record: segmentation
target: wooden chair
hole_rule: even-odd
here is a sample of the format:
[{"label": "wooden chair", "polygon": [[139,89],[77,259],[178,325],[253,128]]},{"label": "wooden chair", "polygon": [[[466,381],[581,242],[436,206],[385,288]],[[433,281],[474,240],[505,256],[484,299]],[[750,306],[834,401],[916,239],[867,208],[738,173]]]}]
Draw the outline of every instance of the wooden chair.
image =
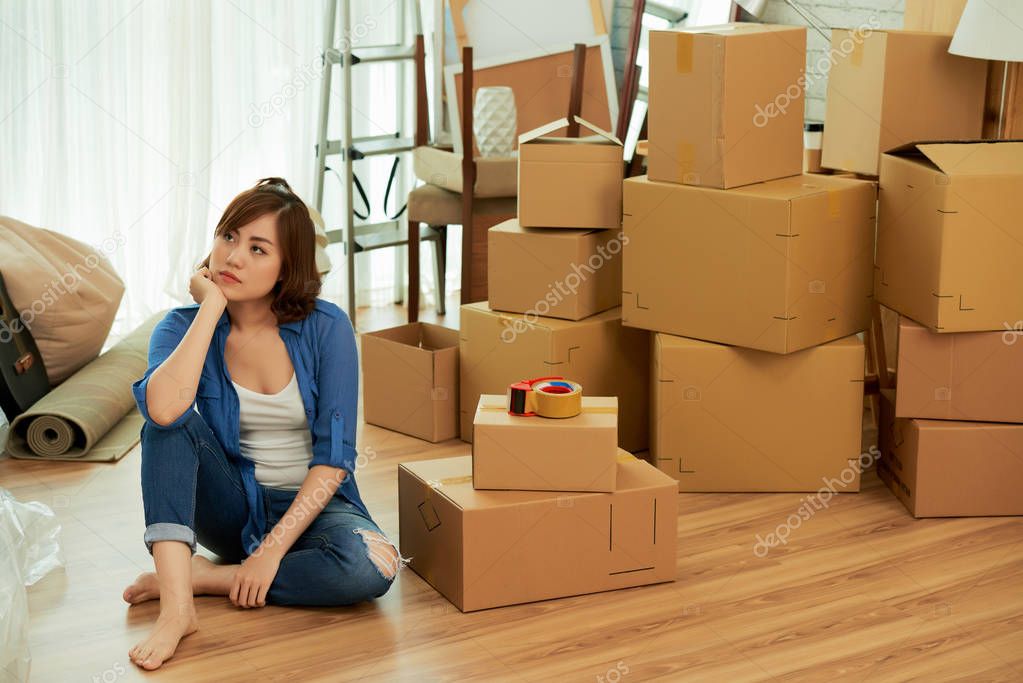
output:
[{"label": "wooden chair", "polygon": [[[436,235],[440,237],[436,243],[442,257],[438,259],[436,282],[438,315],[445,314],[444,296],[446,255],[445,243],[448,224],[462,224],[461,304],[487,300],[487,232],[491,226],[517,216],[517,197],[479,198],[465,188],[474,188],[476,183],[476,163],[473,157],[473,65],[472,48],[467,46],[462,51],[463,76],[460,96],[462,101],[461,136],[463,153],[461,170],[463,192],[457,193],[429,184],[416,188],[409,193],[407,207],[409,250],[408,265],[409,273],[408,322],[417,322],[419,311],[420,277],[419,241]],[[425,55],[416,50],[417,82],[417,117],[416,146],[428,145]],[[573,68],[568,115],[569,122],[581,111],[583,77],[585,66],[585,45],[576,45],[573,57]]]}]

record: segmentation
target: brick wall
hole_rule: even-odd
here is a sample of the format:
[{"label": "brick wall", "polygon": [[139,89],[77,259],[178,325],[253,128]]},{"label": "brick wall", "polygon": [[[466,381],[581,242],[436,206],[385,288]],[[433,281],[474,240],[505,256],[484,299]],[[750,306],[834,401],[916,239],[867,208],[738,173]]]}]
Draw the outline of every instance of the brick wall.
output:
[{"label": "brick wall", "polygon": [[[904,5],[904,0],[794,0],[822,20],[827,27],[855,29],[860,26],[872,26],[883,29],[902,28]],[[807,73],[817,73],[819,77],[808,79],[805,119],[809,120],[824,121],[827,75],[814,65],[826,63],[830,42],[814,29],[807,27]],[[801,26],[807,26],[806,21],[783,0],[770,0],[760,20],[764,22]]]},{"label": "brick wall", "polygon": [[[830,27],[845,28],[855,28],[862,25],[873,25],[883,29],[902,27],[905,0],[795,0],[800,6],[808,9]],[[612,53],[617,83],[621,83],[626,50],[628,43],[628,23],[633,0],[615,0],[613,16],[610,23]],[[806,119],[820,121],[824,119],[827,81],[826,74],[821,74],[819,78],[814,78],[807,91]],[[806,26],[805,20],[782,0],[769,0],[768,5],[760,21],[800,26]],[[808,50],[807,61],[808,69],[815,69],[814,65],[826,58],[830,42],[808,26],[807,36]],[[876,16],[876,23],[870,20]]]}]

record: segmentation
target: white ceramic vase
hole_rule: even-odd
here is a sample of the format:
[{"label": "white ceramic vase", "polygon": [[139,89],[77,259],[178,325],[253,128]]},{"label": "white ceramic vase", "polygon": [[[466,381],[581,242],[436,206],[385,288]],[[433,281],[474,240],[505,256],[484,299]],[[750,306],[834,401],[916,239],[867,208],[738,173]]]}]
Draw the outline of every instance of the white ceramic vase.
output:
[{"label": "white ceramic vase", "polygon": [[480,87],[476,92],[473,111],[473,126],[477,147],[482,157],[511,156],[513,149],[517,125],[514,92],[510,87],[504,86]]}]

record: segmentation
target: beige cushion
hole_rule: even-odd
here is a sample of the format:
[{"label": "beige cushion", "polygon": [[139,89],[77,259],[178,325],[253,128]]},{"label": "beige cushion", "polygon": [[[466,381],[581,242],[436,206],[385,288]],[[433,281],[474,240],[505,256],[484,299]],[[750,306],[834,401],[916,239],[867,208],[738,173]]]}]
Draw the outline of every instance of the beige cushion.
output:
[{"label": "beige cushion", "polygon": [[38,345],[51,386],[55,386],[97,357],[109,333],[124,292],[124,284],[103,254],[109,243],[111,251],[124,244],[112,238],[96,249],[62,234],[29,225],[0,215],[0,268],[13,304]]},{"label": "beige cushion", "polygon": [[[408,220],[433,225],[460,225],[462,221],[462,198],[461,194],[445,190],[430,184],[418,187],[408,194]],[[517,200],[514,196],[500,198],[475,198],[473,203],[474,215],[515,215],[517,211]]]},{"label": "beige cushion", "polygon": [[[413,171],[417,178],[426,183],[457,193],[462,193],[462,156],[450,151],[428,146],[420,146],[413,151]],[[474,197],[481,198],[513,197],[517,196],[517,177],[518,159],[515,152],[511,157],[477,157],[476,162],[476,177]]]}]

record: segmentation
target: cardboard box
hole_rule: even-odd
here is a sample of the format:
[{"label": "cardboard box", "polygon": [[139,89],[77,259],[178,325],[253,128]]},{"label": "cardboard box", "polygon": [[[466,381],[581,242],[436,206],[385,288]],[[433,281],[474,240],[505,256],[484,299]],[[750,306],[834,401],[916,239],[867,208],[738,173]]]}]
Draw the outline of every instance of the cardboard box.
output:
[{"label": "cardboard box", "polygon": [[363,414],[365,422],[434,442],[450,439],[458,435],[457,411],[458,401],[458,331],[429,323],[413,323],[384,330],[360,334],[363,378]]},{"label": "cardboard box", "polygon": [[485,491],[472,489],[470,456],[405,463],[398,467],[400,553],[412,557],[410,567],[463,612],[675,580],[676,568],[678,497],[674,481],[648,464],[620,451],[615,493],[561,493],[518,491]]},{"label": "cardboard box", "polygon": [[585,395],[617,397],[619,402],[618,445],[631,452],[647,448],[649,433],[649,333],[622,326],[620,308],[611,309],[578,321],[510,314],[494,311],[484,302],[462,305],[460,312],[460,400],[462,441],[472,441],[473,420],[480,394],[504,394],[511,383],[537,377],[561,375],[581,384]]},{"label": "cardboard box", "polygon": [[621,224],[621,186],[624,170],[623,144],[612,134],[576,117],[581,126],[595,134],[577,138],[549,137],[550,133],[567,126],[568,120],[561,119],[539,127],[519,136],[518,195],[518,220],[523,227],[602,228],[619,229]]},{"label": "cardboard box", "polygon": [[948,54],[951,34],[894,30],[868,31],[832,29],[832,41],[834,61],[828,74],[825,125],[822,146],[822,166],[878,176],[880,154],[900,145],[921,140],[981,138],[987,77],[987,61]]},{"label": "cardboard box", "polygon": [[826,486],[837,492],[859,491],[864,369],[864,343],[855,335],[786,356],[659,334],[654,337],[651,453],[658,467],[678,480],[679,491],[722,492],[754,492],[817,491]]},{"label": "cardboard box", "polygon": [[614,397],[582,396],[582,414],[569,418],[522,417],[508,414],[508,396],[484,394],[480,398],[475,416],[472,448],[473,486],[478,489],[530,490],[549,491],[615,491],[616,477],[618,399]]},{"label": "cardboard box", "polygon": [[544,316],[578,320],[621,304],[621,232],[616,230],[523,228],[515,218],[491,228],[488,233],[488,277],[490,306],[496,310],[524,313],[529,312]]},{"label": "cardboard box", "polygon": [[1012,332],[981,332],[938,334],[904,317],[900,317],[898,331],[897,385],[895,416],[900,417],[1023,423],[1023,338]]},{"label": "cardboard box", "polygon": [[644,176],[624,181],[623,325],[780,353],[796,351],[866,329],[870,320],[875,203],[874,183],[824,175],[803,175],[727,190],[696,187],[650,181]]},{"label": "cardboard box", "polygon": [[996,423],[897,418],[893,414],[893,398],[891,390],[882,390],[879,443],[882,457],[878,462],[878,474],[914,517],[1023,515],[1023,425]]},{"label": "cardboard box", "polygon": [[1023,142],[995,141],[914,143],[885,154],[882,158],[874,292],[879,302],[938,332],[1001,331],[1023,325],[1023,201]]},{"label": "cardboard box", "polygon": [[803,72],[806,64],[806,28],[752,23],[736,23],[680,30],[651,30],[649,42],[649,115],[648,170],[650,179],[720,188],[729,188],[801,173],[804,114]]}]

